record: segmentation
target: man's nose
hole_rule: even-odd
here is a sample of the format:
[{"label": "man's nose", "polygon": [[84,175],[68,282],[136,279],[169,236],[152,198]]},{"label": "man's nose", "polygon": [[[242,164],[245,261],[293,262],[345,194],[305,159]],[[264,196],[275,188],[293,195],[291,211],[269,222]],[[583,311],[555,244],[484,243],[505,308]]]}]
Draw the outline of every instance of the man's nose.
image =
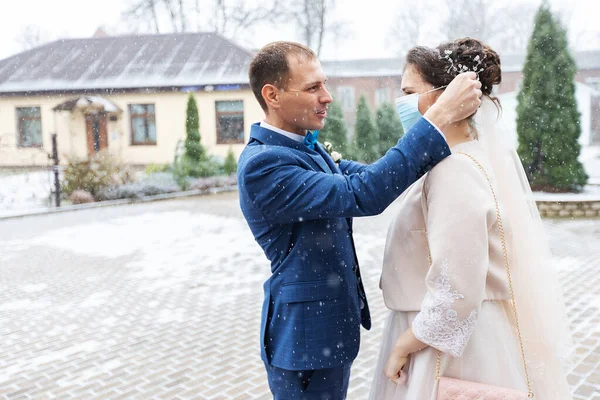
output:
[{"label": "man's nose", "polygon": [[321,103],[323,103],[327,104],[332,102],[333,100],[333,99],[329,91],[325,88],[323,88],[324,93],[320,100]]}]

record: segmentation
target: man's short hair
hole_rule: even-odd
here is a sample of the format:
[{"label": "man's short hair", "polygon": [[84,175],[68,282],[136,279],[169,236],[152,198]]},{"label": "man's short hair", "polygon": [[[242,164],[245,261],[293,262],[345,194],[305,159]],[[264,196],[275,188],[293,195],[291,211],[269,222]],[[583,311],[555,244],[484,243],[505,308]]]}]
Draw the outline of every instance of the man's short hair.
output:
[{"label": "man's short hair", "polygon": [[256,98],[264,111],[267,111],[267,104],[261,93],[264,85],[271,84],[280,88],[285,88],[285,84],[289,77],[288,55],[293,55],[298,57],[302,57],[308,60],[317,59],[316,54],[309,48],[299,43],[284,41],[279,41],[267,44],[256,53],[250,65],[249,72],[249,76],[250,86]]}]

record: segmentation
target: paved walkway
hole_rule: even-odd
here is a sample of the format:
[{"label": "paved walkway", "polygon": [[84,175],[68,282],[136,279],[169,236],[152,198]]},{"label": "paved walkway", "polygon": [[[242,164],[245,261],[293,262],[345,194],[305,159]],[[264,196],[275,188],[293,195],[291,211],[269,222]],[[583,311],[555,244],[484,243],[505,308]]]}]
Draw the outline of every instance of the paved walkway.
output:
[{"label": "paved walkway", "polygon": [[[236,192],[206,197],[90,210],[12,220],[0,220],[0,399],[270,399],[258,350],[258,327],[263,282],[268,276],[268,267],[261,250],[254,242],[238,209]],[[547,221],[552,247],[567,296],[568,309],[576,343],[576,364],[568,377],[577,399],[600,399],[600,220]],[[375,327],[369,332],[364,331],[361,352],[354,365],[349,395],[350,400],[366,400],[386,311],[377,286],[387,224],[394,213],[394,205],[379,217],[357,219],[355,237]]]}]

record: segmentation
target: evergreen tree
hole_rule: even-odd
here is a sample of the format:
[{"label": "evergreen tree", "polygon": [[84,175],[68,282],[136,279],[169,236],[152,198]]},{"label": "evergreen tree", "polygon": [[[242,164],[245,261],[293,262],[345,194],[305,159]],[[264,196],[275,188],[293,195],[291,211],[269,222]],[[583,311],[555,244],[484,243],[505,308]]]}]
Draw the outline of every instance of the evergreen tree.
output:
[{"label": "evergreen tree", "polygon": [[576,70],[575,63],[568,50],[566,31],[552,14],[545,0],[537,12],[533,33],[528,45],[528,50],[523,72],[523,80],[522,87],[518,95],[517,120],[517,128],[519,139],[518,152],[533,189],[560,192],[579,190],[587,181],[587,176],[578,158],[580,151],[578,140],[581,133],[580,118],[576,103],[574,78]]},{"label": "evergreen tree", "polygon": [[237,161],[233,152],[232,148],[230,147],[224,162],[223,168],[226,175],[231,175],[237,172]]},{"label": "evergreen tree", "polygon": [[206,152],[201,143],[201,138],[199,130],[199,115],[196,100],[191,92],[188,97],[186,116],[186,134],[184,158],[185,158],[191,162],[200,162],[205,158]]},{"label": "evergreen tree", "polygon": [[174,167],[174,175],[178,183],[184,188],[187,186],[186,177],[203,177],[212,176],[218,174],[220,169],[219,165],[212,157],[208,155],[201,143],[201,138],[199,130],[199,115],[197,105],[194,97],[191,92],[188,99],[186,114],[186,137],[184,147],[183,157],[177,161]]},{"label": "evergreen tree", "polygon": [[379,136],[370,110],[364,96],[360,96],[357,112],[357,117],[356,121],[352,152],[354,157],[358,160],[363,162],[370,163],[378,159],[379,153]]},{"label": "evergreen tree", "polygon": [[328,115],[325,121],[325,125],[319,134],[319,139],[320,143],[329,142],[333,145],[333,150],[341,154],[345,158],[347,158],[347,128],[345,124],[342,108],[337,101],[333,101],[328,107]]},{"label": "evergreen tree", "polygon": [[398,115],[395,110],[394,105],[390,103],[382,103],[378,109],[376,122],[379,135],[379,156],[383,156],[391,147],[395,146],[404,133],[401,122]]}]

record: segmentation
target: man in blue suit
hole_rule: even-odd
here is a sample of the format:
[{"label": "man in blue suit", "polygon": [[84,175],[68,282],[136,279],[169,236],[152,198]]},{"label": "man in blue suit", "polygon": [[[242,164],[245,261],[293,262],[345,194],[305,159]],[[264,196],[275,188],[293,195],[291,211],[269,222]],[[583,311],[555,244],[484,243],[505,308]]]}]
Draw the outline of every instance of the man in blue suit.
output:
[{"label": "man in blue suit", "polygon": [[450,150],[442,133],[445,127],[474,113],[480,104],[481,86],[473,72],[458,76],[420,120],[380,159],[369,166],[342,159],[338,165],[315,139],[316,131],[323,128],[328,104],[333,100],[326,88],[326,77],[315,54],[305,46],[290,42],[275,42],[264,47],[254,57],[249,70],[250,85],[265,114],[264,122],[252,125],[250,139],[239,160],[238,177],[240,205],[248,225],[271,265],[271,276],[264,284],[264,298],[261,327],[261,356],[266,367],[270,387],[275,399],[346,399],[351,365],[359,350],[361,325],[370,330],[371,323],[368,304],[362,282],[352,235],[352,217],[378,215],[410,185],[449,154]]}]

